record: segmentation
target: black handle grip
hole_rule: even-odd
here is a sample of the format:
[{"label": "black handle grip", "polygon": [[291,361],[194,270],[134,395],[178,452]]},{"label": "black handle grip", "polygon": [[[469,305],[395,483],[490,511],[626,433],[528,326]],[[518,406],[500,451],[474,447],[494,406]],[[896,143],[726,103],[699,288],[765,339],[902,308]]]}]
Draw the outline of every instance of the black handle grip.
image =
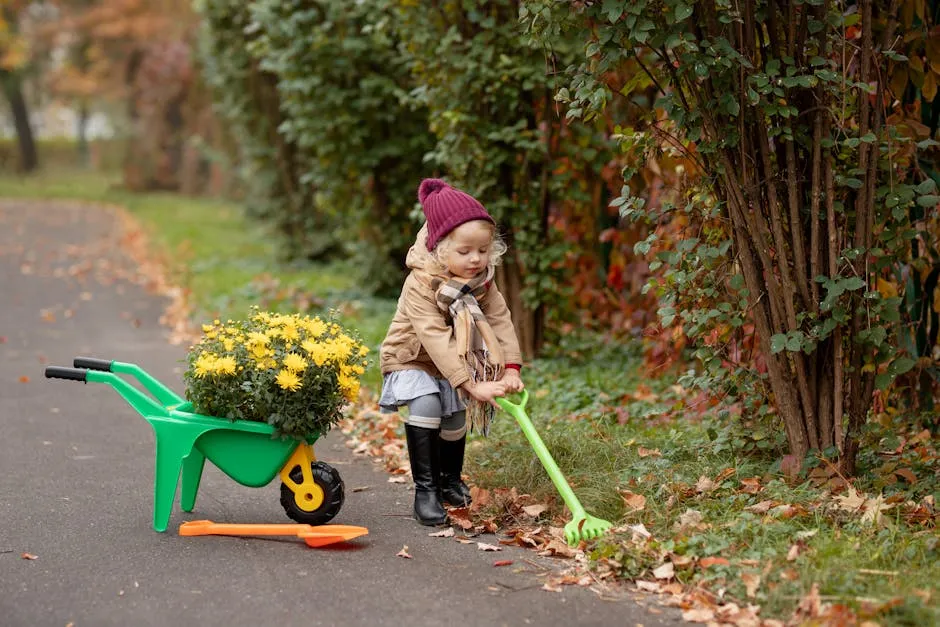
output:
[{"label": "black handle grip", "polygon": [[46,378],[56,378],[86,382],[86,378],[87,370],[83,368],[74,368],[54,366],[50,366],[45,368],[45,374]]},{"label": "black handle grip", "polygon": [[73,365],[76,368],[80,368],[110,372],[113,361],[87,357],[83,357],[79,356],[74,358]]}]

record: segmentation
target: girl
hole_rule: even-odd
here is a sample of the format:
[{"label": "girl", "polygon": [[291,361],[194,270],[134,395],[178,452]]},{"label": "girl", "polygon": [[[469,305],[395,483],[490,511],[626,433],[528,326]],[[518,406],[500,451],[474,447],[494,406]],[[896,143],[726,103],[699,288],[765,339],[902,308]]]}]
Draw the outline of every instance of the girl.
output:
[{"label": "girl", "polygon": [[496,406],[493,399],[524,388],[520,375],[521,353],[506,302],[493,281],[494,269],[507,249],[496,233],[496,223],[478,200],[438,179],[424,179],[419,186],[418,197],[427,220],[405,260],[411,271],[405,281],[395,314],[381,348],[380,361],[384,379],[379,405],[388,412],[407,404],[410,412],[405,425],[409,458],[415,485],[414,515],[422,525],[440,525],[448,520],[442,502],[463,507],[470,504],[470,491],[461,478],[468,424],[486,435]]}]

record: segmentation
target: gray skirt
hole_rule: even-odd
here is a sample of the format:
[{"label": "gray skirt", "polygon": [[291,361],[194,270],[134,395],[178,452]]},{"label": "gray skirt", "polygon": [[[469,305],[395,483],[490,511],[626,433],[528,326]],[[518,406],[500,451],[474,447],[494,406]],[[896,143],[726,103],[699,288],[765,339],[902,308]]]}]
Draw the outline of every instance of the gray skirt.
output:
[{"label": "gray skirt", "polygon": [[443,418],[449,417],[455,413],[466,410],[466,405],[460,398],[458,393],[446,379],[438,379],[421,370],[415,369],[407,369],[390,372],[384,376],[382,392],[379,401],[380,408],[386,412],[396,412],[401,407],[418,397],[433,394],[439,394],[443,411]]}]

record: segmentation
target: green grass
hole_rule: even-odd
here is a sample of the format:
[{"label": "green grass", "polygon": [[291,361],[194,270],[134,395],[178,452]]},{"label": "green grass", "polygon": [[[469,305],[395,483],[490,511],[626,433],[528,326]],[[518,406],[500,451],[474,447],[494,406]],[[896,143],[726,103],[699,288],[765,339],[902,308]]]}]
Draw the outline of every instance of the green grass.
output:
[{"label": "green grass", "polygon": [[[240,206],[230,201],[199,197],[186,197],[170,193],[130,193],[119,188],[120,175],[73,168],[44,172],[29,176],[0,175],[0,197],[21,198],[76,199],[120,205],[136,218],[150,234],[155,254],[168,258],[173,282],[191,290],[195,321],[244,317],[253,304],[272,311],[300,311],[308,313],[323,313],[331,309],[340,310],[345,325],[356,328],[369,348],[376,349],[382,340],[395,306],[394,301],[374,298],[349,283],[355,269],[341,261],[326,265],[301,262],[286,263],[279,258],[277,237],[257,223],[246,218]],[[374,387],[381,379],[374,359],[363,382]]]}]

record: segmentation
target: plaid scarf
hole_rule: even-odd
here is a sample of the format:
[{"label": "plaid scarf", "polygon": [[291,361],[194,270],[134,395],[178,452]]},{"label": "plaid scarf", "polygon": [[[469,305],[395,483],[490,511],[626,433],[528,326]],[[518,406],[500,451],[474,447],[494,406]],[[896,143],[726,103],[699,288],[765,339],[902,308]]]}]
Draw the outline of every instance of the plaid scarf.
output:
[{"label": "plaid scarf", "polygon": [[[430,284],[435,293],[438,307],[451,318],[458,357],[469,373],[471,382],[496,381],[501,377],[505,364],[502,349],[496,336],[479,305],[478,299],[484,295],[495,274],[494,268],[489,267],[486,272],[468,280],[452,278],[448,280],[438,277],[433,277]],[[484,435],[488,435],[490,422],[496,411],[491,404],[479,401],[461,392],[467,407],[466,415],[471,433],[475,429]]]}]

